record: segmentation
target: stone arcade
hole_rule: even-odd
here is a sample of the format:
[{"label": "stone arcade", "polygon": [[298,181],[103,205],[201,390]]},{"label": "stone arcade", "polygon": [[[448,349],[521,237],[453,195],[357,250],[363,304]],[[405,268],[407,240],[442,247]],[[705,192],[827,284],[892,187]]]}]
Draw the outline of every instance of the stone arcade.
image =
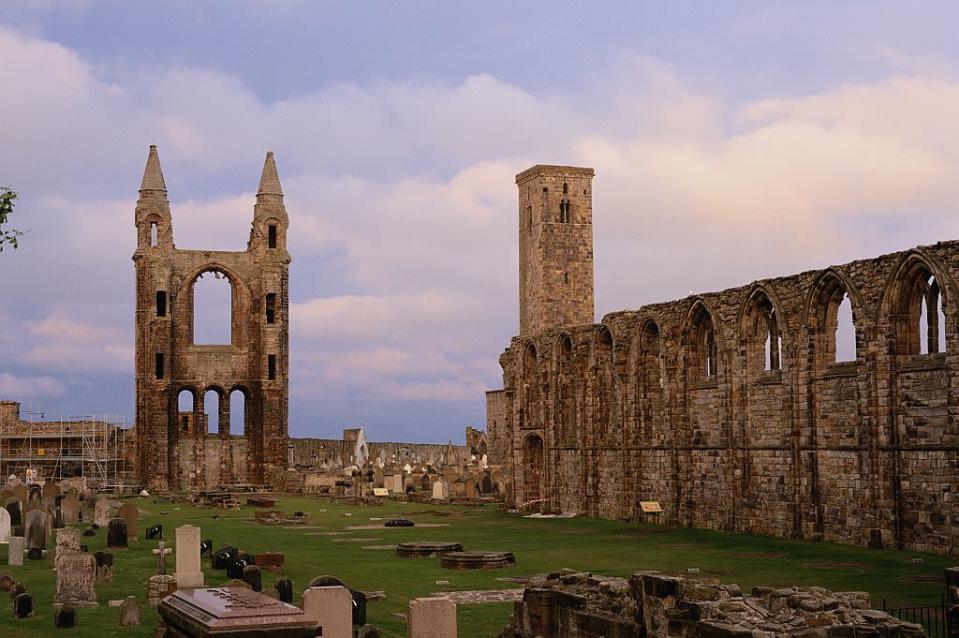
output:
[{"label": "stone arcade", "polygon": [[[959,242],[947,242],[792,276],[761,280],[741,287],[609,314],[594,324],[591,169],[537,165],[519,175],[520,331],[500,358],[505,389],[487,393],[487,428],[491,459],[504,465],[513,482],[510,498],[527,510],[572,512],[605,518],[642,519],[640,501],[659,501],[665,523],[731,531],[946,552],[959,546],[959,501],[948,494],[959,480],[959,329]],[[838,307],[849,299],[855,330],[855,359],[837,361]]]},{"label": "stone arcade", "polygon": [[[138,479],[150,489],[180,489],[241,483],[272,484],[287,466],[288,407],[288,278],[290,256],[287,250],[288,219],[273,154],[268,152],[257,192],[248,247],[242,252],[183,250],[174,247],[171,210],[156,148],[151,145],[136,208],[138,247],[133,257],[136,268],[136,434]],[[232,290],[232,339],[228,345],[199,345],[194,340],[194,284],[204,274],[228,279]],[[244,437],[230,437],[230,395],[237,390],[245,397]],[[207,436],[204,415],[204,395],[211,390],[218,394],[219,433]],[[178,396],[185,391],[193,396],[193,413],[178,413]],[[232,457],[245,454],[245,464]]]}]

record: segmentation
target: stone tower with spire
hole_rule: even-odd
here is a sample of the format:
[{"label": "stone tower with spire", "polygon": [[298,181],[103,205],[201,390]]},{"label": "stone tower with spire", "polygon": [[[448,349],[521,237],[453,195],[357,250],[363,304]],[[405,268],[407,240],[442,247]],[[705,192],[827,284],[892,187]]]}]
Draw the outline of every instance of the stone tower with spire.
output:
[{"label": "stone tower with spire", "polygon": [[[290,255],[287,250],[288,218],[273,153],[267,153],[254,206],[250,237],[246,251],[179,250],[174,246],[171,210],[156,147],[151,145],[135,211],[138,245],[133,257],[136,274],[136,331],[135,342],[137,467],[139,481],[150,489],[201,489],[239,483],[276,484],[287,465],[289,328],[288,321]],[[231,336],[229,344],[208,345],[194,342],[194,285],[204,274],[228,280],[231,287]],[[231,397],[240,392],[243,400],[243,431],[231,432]],[[210,413],[218,414],[219,431],[208,434],[205,424]],[[217,406],[204,405],[208,397],[215,395]]]}]

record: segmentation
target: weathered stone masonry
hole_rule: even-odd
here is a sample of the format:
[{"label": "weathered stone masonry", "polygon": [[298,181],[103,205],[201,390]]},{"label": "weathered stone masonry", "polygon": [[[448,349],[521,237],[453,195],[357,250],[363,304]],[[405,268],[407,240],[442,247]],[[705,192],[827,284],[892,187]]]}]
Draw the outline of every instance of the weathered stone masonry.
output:
[{"label": "weathered stone masonry", "polygon": [[[551,312],[547,299],[540,316],[558,318],[549,326],[526,322],[501,358],[505,389],[488,394],[490,451],[502,450],[513,479],[515,502],[530,509],[573,511],[596,517],[642,519],[638,501],[660,501],[666,523],[734,531],[955,553],[959,547],[959,309],[956,282],[959,277],[959,242],[950,241],[871,259],[606,315],[600,324],[576,325],[560,322],[566,311]],[[836,331],[839,304],[849,295],[856,337],[856,360],[836,362]],[[556,245],[521,255],[521,265],[540,258],[539,269],[563,272],[570,257]],[[534,226],[562,226],[558,208],[548,201],[532,209]],[[592,304],[592,268],[589,279],[573,285],[580,300],[586,287]],[[537,167],[533,170],[563,179],[563,167]],[[591,235],[588,250],[578,245],[575,259],[592,258]],[[591,209],[584,205],[572,214],[591,218]],[[520,189],[520,216],[530,212]],[[945,331],[945,348],[940,347],[939,331]]]},{"label": "weathered stone masonry", "polygon": [[[150,148],[135,215],[139,243],[133,258],[136,269],[136,431],[138,479],[152,489],[185,489],[243,482],[274,483],[278,472],[286,470],[288,438],[288,312],[290,255],[287,251],[288,218],[272,153],[267,154],[256,198],[248,250],[236,252],[175,249],[173,241],[172,218],[156,148]],[[232,291],[232,338],[227,345],[194,344],[193,317],[194,283],[207,272],[228,278]],[[212,455],[205,425],[203,395],[211,389],[219,395],[219,441]],[[230,436],[229,394],[237,389],[245,395],[244,446]],[[193,395],[193,414],[178,414],[178,394],[185,390]],[[245,449],[246,463],[232,457]]]}]

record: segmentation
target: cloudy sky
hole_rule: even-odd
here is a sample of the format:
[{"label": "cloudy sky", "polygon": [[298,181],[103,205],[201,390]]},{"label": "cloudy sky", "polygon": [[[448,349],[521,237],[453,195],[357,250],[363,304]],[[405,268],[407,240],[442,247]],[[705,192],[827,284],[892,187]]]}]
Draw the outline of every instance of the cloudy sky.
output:
[{"label": "cloudy sky", "polygon": [[955,3],[845,2],[841,3],[433,2],[145,2],[6,0],[0,6],[0,182],[22,193],[13,219],[28,232],[19,251],[0,253],[0,398],[18,400],[51,416],[133,413],[133,210],[148,144],[158,144],[172,205],[175,243],[180,248],[244,249],[265,150],[275,150],[291,221],[291,434],[336,437],[344,427],[364,425],[373,440],[462,441],[464,426],[484,423],[483,391],[501,382],[497,358],[518,327],[515,173],[536,162],[593,166],[597,314],[959,236],[959,10]]}]

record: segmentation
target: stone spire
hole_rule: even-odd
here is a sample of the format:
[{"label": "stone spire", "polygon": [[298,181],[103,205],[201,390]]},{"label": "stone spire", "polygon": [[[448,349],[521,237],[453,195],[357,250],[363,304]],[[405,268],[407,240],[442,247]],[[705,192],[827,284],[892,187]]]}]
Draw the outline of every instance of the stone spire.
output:
[{"label": "stone spire", "polygon": [[149,151],[140,189],[141,191],[152,190],[166,191],[166,187],[159,160],[156,145],[150,145]]},{"label": "stone spire", "polygon": [[283,195],[277,170],[274,159],[274,155],[272,151],[268,151],[266,157],[258,189],[257,195],[276,195],[281,196]]}]

